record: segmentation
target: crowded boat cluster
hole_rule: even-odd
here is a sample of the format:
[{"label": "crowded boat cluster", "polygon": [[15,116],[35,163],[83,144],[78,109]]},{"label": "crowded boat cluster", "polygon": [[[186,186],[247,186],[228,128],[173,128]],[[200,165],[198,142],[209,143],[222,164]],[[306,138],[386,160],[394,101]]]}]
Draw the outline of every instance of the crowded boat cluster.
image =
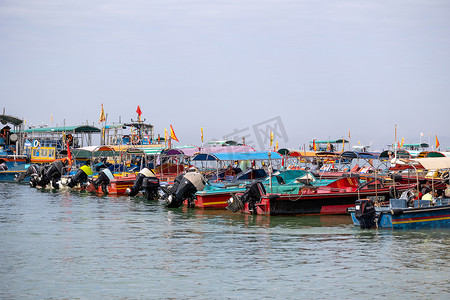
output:
[{"label": "crowded boat cluster", "polygon": [[[139,107],[137,121],[100,127],[87,125],[56,127],[24,128],[23,120],[2,113],[0,120],[5,126],[0,131],[0,181],[29,184],[37,189],[62,189],[99,195],[123,195],[131,197],[145,197],[150,201],[160,201],[169,208],[177,208],[183,206],[202,209],[226,209],[235,213],[267,215],[349,214],[355,225],[364,228],[450,228],[450,189],[449,185],[450,153],[443,151],[429,151],[427,143],[411,144],[396,143],[388,150],[378,153],[368,151],[368,147],[355,147],[350,151],[344,149],[348,141],[343,139],[321,141],[313,139],[308,150],[304,149],[272,148],[266,151],[257,151],[253,148],[237,141],[211,141],[201,146],[174,146],[172,141],[177,139],[172,127],[162,136],[155,136],[152,125],[142,122]],[[100,145],[93,145],[94,135],[99,137]]]}]

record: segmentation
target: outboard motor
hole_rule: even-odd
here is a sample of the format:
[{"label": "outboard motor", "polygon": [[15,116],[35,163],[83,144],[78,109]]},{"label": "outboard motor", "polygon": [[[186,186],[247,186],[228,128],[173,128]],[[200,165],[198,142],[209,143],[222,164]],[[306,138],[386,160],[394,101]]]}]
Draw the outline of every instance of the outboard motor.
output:
[{"label": "outboard motor", "polygon": [[168,198],[170,195],[174,195],[176,192],[176,191],[184,176],[184,174],[180,174],[174,179],[174,183],[168,187],[161,185],[161,190],[164,196],[164,198]]},{"label": "outboard motor", "polygon": [[244,208],[244,204],[241,200],[236,194],[232,194],[232,197],[227,200],[228,206],[225,208],[233,212],[238,212],[238,211],[243,209]]},{"label": "outboard motor", "polygon": [[158,190],[160,186],[159,180],[152,171],[147,168],[143,168],[138,174],[134,183],[134,184],[131,188],[127,188],[126,194],[130,196],[134,196],[138,194],[142,189],[147,195],[147,200],[156,200],[158,197]]},{"label": "outboard motor", "polygon": [[87,165],[84,165],[80,167],[80,168],[73,177],[70,178],[68,183],[67,186],[71,188],[75,187],[78,184],[82,185],[88,182],[88,176],[93,175],[92,169]]},{"label": "outboard motor", "polygon": [[38,175],[41,166],[37,164],[31,164],[26,171],[15,177],[15,181],[20,182],[22,182],[26,178],[34,174]]},{"label": "outboard motor", "polygon": [[264,185],[259,181],[246,186],[246,190],[240,198],[234,195],[227,201],[228,203],[227,209],[233,212],[236,212],[244,208],[244,204],[247,203],[249,204],[249,212],[252,214],[256,214],[256,203],[260,201],[262,195],[267,194]]},{"label": "outboard motor", "polygon": [[38,177],[36,182],[38,186],[44,187],[51,182],[53,187],[53,188],[58,189],[59,187],[57,181],[60,180],[63,173],[63,171],[66,165],[63,161],[54,161],[47,170],[46,170],[42,176]]},{"label": "outboard motor", "polygon": [[[31,187],[35,187],[38,185],[38,181],[45,173],[50,167],[50,165],[35,165],[35,167],[31,169],[30,180],[30,185]],[[27,171],[30,170],[31,166],[30,167]]]},{"label": "outboard motor", "polygon": [[181,178],[176,177],[180,180],[178,182],[174,182],[174,186],[170,189],[168,189],[169,195],[167,199],[168,207],[173,207],[175,208],[180,207],[185,199],[188,199],[189,205],[190,206],[192,205],[195,195],[196,191],[202,191],[205,187],[206,183],[204,178],[202,174],[196,171],[192,172],[188,172]]},{"label": "outboard motor", "polygon": [[115,178],[114,177],[110,170],[106,168],[102,170],[101,170],[99,174],[97,179],[92,180],[91,182],[95,189],[96,191],[100,185],[104,194],[108,194],[108,190],[107,187],[110,183],[111,180]]},{"label": "outboard motor", "polygon": [[370,229],[375,228],[377,227],[376,214],[374,203],[372,200],[368,199],[360,199],[362,200],[357,200],[355,203],[355,216],[358,221],[359,221],[361,230],[362,229]]}]

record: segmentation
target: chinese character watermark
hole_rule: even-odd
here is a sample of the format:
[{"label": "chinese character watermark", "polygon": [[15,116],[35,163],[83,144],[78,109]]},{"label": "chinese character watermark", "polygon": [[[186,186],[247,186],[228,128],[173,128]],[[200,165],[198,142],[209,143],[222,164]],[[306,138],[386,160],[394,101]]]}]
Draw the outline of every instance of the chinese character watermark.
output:
[{"label": "chinese character watermark", "polygon": [[289,141],[288,136],[280,116],[278,116],[268,120],[240,129],[235,129],[230,133],[223,136],[223,139],[228,140],[232,140],[252,147],[258,150],[262,151],[266,150],[270,148],[271,140],[271,134],[272,136],[272,148],[275,144],[275,142],[282,142],[286,143]]}]

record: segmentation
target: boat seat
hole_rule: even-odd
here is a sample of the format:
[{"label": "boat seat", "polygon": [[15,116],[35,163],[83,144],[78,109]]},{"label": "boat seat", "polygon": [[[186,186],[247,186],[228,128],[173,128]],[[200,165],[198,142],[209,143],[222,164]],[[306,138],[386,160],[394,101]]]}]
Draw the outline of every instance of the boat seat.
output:
[{"label": "boat seat", "polygon": [[407,199],[390,199],[390,208],[407,208]]},{"label": "boat seat", "polygon": [[425,207],[430,206],[431,202],[430,200],[414,200],[414,207]]}]

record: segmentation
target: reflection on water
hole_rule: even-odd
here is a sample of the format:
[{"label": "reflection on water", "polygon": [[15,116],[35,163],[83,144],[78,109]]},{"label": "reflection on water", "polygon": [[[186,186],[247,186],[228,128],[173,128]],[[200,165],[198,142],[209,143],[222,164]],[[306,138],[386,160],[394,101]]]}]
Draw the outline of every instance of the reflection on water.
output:
[{"label": "reflection on water", "polygon": [[412,231],[362,230],[353,227],[349,216],[325,216],[275,217],[235,214],[228,211],[189,209],[168,209],[160,202],[149,202],[141,198],[131,199],[127,197],[98,197],[83,193],[60,191],[44,191],[32,189],[25,185],[0,184],[0,268],[0,298],[167,298],[230,299],[291,298],[309,297],[314,299],[345,298],[383,298],[444,299],[448,294],[449,231]]}]

